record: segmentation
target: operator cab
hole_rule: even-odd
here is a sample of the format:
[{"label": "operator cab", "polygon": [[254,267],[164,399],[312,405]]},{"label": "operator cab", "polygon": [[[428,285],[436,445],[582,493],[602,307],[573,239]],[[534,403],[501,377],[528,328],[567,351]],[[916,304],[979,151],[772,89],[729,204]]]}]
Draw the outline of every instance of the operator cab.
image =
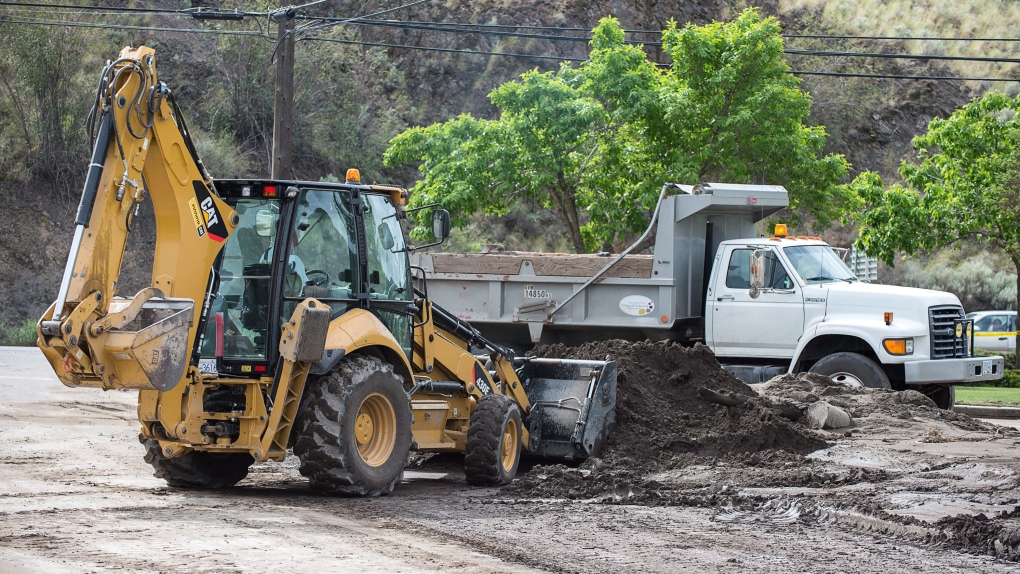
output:
[{"label": "operator cab", "polygon": [[354,183],[292,182],[244,180],[215,181],[217,193],[238,213],[240,221],[214,266],[213,297],[201,340],[200,370],[240,376],[262,376],[274,362],[283,318],[290,317],[297,304],[310,296],[331,307],[333,319],[354,308],[367,308],[384,323],[410,358],[412,332],[413,290],[398,208],[402,198],[396,188],[375,188]]}]

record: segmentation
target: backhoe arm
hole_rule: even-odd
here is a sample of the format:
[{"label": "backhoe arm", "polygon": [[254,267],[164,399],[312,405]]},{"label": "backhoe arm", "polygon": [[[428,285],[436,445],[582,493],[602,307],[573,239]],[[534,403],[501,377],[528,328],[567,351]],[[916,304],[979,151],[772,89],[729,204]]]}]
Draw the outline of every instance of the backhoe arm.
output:
[{"label": "backhoe arm", "polygon": [[[180,112],[173,104],[169,89],[157,80],[152,48],[127,48],[103,70],[89,124],[94,134],[94,149],[75,222],[75,232],[57,299],[38,322],[38,344],[64,385],[155,390],[172,389],[185,377],[206,305],[214,285],[210,270],[224,243],[237,224],[237,214],[216,195],[212,182],[198,158]],[[145,195],[151,196],[156,223],[156,242],[150,286],[129,299],[116,296],[127,238]]]}]

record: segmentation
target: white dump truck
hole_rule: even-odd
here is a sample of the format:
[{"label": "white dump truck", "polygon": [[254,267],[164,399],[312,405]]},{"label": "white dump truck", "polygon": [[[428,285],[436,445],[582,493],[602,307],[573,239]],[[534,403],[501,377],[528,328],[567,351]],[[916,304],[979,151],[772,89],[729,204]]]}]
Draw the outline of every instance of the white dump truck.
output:
[{"label": "white dump truck", "polygon": [[[952,408],[955,385],[997,380],[1003,376],[1004,358],[973,355],[973,326],[956,295],[944,292],[864,283],[858,280],[829,245],[818,238],[787,236],[781,226],[774,237],[756,237],[756,222],[788,206],[787,191],[781,186],[714,184],[665,186],[648,231],[656,230],[653,255],[622,254],[614,259],[596,255],[491,252],[483,254],[430,253],[415,256],[429,296],[494,340],[521,347],[556,342],[571,344],[618,338],[665,340],[707,344],[726,368],[748,383],[759,383],[786,372],[813,371],[849,384],[876,388],[915,389],[929,395],[941,408]],[[667,189],[679,190],[678,195],[667,195]]]}]

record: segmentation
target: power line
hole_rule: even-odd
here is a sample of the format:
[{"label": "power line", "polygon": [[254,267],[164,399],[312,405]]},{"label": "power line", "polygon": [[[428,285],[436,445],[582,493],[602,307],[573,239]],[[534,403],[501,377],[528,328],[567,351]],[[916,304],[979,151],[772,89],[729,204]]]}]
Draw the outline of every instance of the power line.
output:
[{"label": "power line", "polygon": [[[929,36],[893,36],[859,35],[813,34],[782,34],[784,38],[803,39],[856,39],[902,41],[961,41],[1020,42],[1020,37],[998,38],[972,38]],[[590,33],[594,27],[560,27],[556,26],[485,24],[440,21],[383,20],[390,24],[411,24],[441,26],[455,26],[468,28],[515,30],[528,30],[586,32]],[[634,34],[661,34],[664,30],[623,29],[623,33]],[[322,21],[341,20],[340,18],[315,17],[306,16],[302,18],[324,20]]]},{"label": "power line", "polygon": [[[191,15],[199,13],[241,14],[245,16],[266,16],[268,12],[226,11],[203,9],[172,9],[98,6],[18,2],[2,0],[0,6],[29,7],[52,9],[70,9],[88,12],[127,13],[157,13]],[[1020,37],[985,37],[969,38],[938,36],[894,36],[819,34],[782,34],[783,38],[802,39],[836,39],[859,40],[903,41],[1002,42],[1020,42]],[[373,20],[373,24],[397,27],[404,25],[439,26],[452,26],[464,28],[516,30],[536,30],[562,32],[591,32],[593,28],[581,27],[560,27],[556,26],[485,24],[435,21],[393,20]],[[411,5],[407,5],[359,17],[349,18],[298,16],[299,19],[315,20],[337,24],[345,23],[360,23],[369,17],[398,10]],[[663,30],[624,29],[623,33],[636,34],[661,34]],[[293,8],[305,8],[323,3],[327,0],[319,0]]]},{"label": "power line", "polygon": [[816,34],[783,34],[783,38],[793,38],[797,39],[801,38],[816,39],[852,39],[902,41],[956,41],[965,42],[978,41],[1001,42],[1020,42],[1020,37],[1006,38],[971,38],[949,37],[922,37],[900,36],[880,36],[858,35],[838,35]]},{"label": "power line", "polygon": [[[352,20],[347,23],[356,25],[437,32],[461,33],[491,36],[500,36],[539,39],[546,39],[556,41],[590,42],[591,37],[581,37],[541,34],[536,34],[513,32],[506,32],[445,27],[422,24],[406,23],[398,23],[388,20],[369,20],[361,18],[356,20]],[[317,20],[317,18],[309,16],[298,16],[299,19]]]},{"label": "power line", "polygon": [[336,39],[320,37],[302,37],[301,40],[318,41],[343,44],[362,45],[366,46],[440,52],[449,53],[456,53],[470,55],[501,56],[519,58],[564,61],[583,62],[588,60],[585,58],[575,58],[526,54],[467,50],[463,49],[455,49],[400,45],[383,43]]},{"label": "power line", "polygon": [[94,24],[78,22],[27,20],[5,18],[0,19],[0,23],[5,23],[29,25],[74,27],[117,30],[157,31],[161,32],[227,35],[250,36],[266,37],[266,35],[260,32],[210,29],[186,29],[159,27],[138,26],[103,24]]},{"label": "power line", "polygon": [[[344,22],[357,25],[439,32],[494,36],[515,37],[556,41],[589,42],[592,37],[580,37],[481,30],[474,30],[426,25],[416,23],[387,20],[369,20],[361,18]],[[901,53],[879,53],[839,51],[784,49],[785,54],[831,57],[859,57],[927,60],[991,62],[996,63],[1020,63],[1020,59],[970,56],[930,55],[920,55]],[[649,46],[662,46],[662,42],[639,42],[631,41],[625,43]],[[313,17],[298,16],[304,19],[317,20]]]},{"label": "power line", "polygon": [[843,72],[806,71],[796,70],[790,70],[788,73],[795,75],[811,75],[820,76],[853,77],[888,79],[936,80],[967,81],[1010,82],[1018,82],[1020,80],[1012,78],[993,78],[971,77],[941,76],[922,76],[908,75],[878,74]]},{"label": "power line", "polygon": [[[265,33],[250,31],[204,29],[190,29],[158,27],[100,24],[60,21],[28,20],[7,18],[0,19],[0,23],[49,26],[60,26],[115,30],[132,30],[154,32],[187,33],[267,37]],[[587,58],[576,58],[528,54],[425,47],[383,43],[333,39],[320,37],[304,37],[308,40],[377,47],[429,51],[475,55],[575,62],[587,61]],[[959,60],[1010,63],[1020,63],[1020,59],[1002,58],[939,56],[846,52],[834,52],[799,50],[790,50],[786,53],[797,55],[836,56],[948,60]],[[806,75],[892,79],[971,81],[1007,82],[1020,80],[1009,78],[994,78],[876,74],[791,70],[787,72],[796,75]],[[418,0],[383,12],[393,11],[430,1]],[[353,18],[334,24],[347,23],[358,23],[359,18]],[[668,67],[668,64],[655,64],[661,67]],[[310,31],[320,27],[312,27],[305,30]]]},{"label": "power line", "polygon": [[876,53],[854,52],[827,51],[805,50],[784,50],[784,53],[797,55],[861,57],[905,59],[930,60],[973,61],[1003,63],[1020,63],[1020,58],[998,58],[988,57],[966,56],[928,55],[917,55],[898,53]]},{"label": "power line", "polygon": [[80,5],[55,4],[24,2],[13,2],[4,0],[0,2],[0,6],[23,7],[28,7],[50,9],[70,9],[82,12],[98,12],[124,14],[135,13],[155,13],[189,15],[193,16],[199,14],[238,14],[244,16],[266,16],[265,12],[258,13],[254,12],[214,10],[205,8],[173,9],[126,7],[115,7]]},{"label": "power line", "polygon": [[320,29],[333,27],[342,24],[376,16],[408,8],[425,3],[431,0],[416,0],[416,1],[392,8],[357,17],[343,19],[339,19],[330,23],[314,26],[310,25],[299,29],[298,32],[304,33]]},{"label": "power line", "polygon": [[[580,62],[589,61],[584,58],[578,58],[534,55],[526,54],[478,51],[392,44],[316,37],[307,37],[301,39],[306,40],[377,47],[464,54],[465,55],[510,57],[519,58]],[[810,75],[844,77],[861,77],[881,79],[972,81],[1011,82],[1020,80],[1008,78],[992,78],[941,76],[931,76],[837,72],[794,70],[788,70],[787,73],[794,75]],[[660,67],[669,67],[669,64],[655,64]]]}]

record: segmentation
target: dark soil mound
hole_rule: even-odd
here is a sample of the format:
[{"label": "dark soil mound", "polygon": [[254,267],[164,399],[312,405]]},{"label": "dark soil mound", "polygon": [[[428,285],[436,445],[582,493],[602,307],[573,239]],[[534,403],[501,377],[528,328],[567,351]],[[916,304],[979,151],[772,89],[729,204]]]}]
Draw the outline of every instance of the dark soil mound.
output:
[{"label": "dark soil mound", "polygon": [[[604,454],[605,459],[627,457],[667,460],[674,454],[693,453],[705,456],[723,456],[775,449],[804,454],[826,446],[826,442],[814,434],[792,425],[789,420],[774,415],[753,389],[722,368],[709,348],[703,345],[687,348],[668,342],[630,342],[614,340],[573,347],[554,345],[537,348],[531,353],[536,356],[590,360],[603,360],[608,356],[618,364],[617,426],[609,438]],[[748,408],[727,408],[702,398],[698,392],[702,387],[725,395],[749,397]]]},{"label": "dark soil mound", "polygon": [[[783,451],[800,455],[828,446],[822,437],[781,415],[770,400],[759,398],[754,390],[722,368],[709,348],[703,345],[687,348],[668,342],[630,342],[615,340],[570,347],[553,345],[537,348],[531,353],[536,356],[602,361],[608,356],[618,364],[617,424],[606,444],[600,460],[590,460],[578,470],[562,466],[537,468],[514,483],[510,490],[536,496],[593,497],[621,489],[642,490],[656,487],[651,475],[706,458],[742,459],[749,455],[766,451]],[[729,407],[702,398],[706,390],[741,402],[739,406]],[[620,496],[634,496],[634,492]]]}]

